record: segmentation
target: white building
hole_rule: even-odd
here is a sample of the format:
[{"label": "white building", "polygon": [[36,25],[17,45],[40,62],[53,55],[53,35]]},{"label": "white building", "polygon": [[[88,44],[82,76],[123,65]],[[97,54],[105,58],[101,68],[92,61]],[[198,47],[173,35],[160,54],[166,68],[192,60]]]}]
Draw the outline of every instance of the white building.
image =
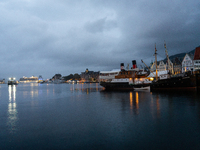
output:
[{"label": "white building", "polygon": [[158,67],[158,71],[165,71],[166,69],[166,64],[162,61],[160,61]]},{"label": "white building", "polygon": [[191,56],[188,54],[186,54],[182,62],[182,72],[192,71],[194,69],[194,65],[192,56]]}]

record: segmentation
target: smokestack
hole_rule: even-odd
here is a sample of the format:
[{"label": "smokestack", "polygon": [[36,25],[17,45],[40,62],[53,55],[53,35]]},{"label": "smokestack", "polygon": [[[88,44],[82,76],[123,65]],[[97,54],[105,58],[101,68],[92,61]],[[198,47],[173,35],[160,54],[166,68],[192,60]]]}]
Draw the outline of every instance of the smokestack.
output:
[{"label": "smokestack", "polygon": [[124,63],[121,63],[121,71],[124,70]]},{"label": "smokestack", "polygon": [[134,60],[132,61],[133,69],[136,69],[137,68],[136,61],[137,60]]}]

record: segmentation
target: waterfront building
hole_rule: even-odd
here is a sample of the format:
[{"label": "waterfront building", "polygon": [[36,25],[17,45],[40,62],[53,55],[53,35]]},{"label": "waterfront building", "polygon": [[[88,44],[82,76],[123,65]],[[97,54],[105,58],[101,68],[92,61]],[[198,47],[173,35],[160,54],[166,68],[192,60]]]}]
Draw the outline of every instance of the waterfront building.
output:
[{"label": "waterfront building", "polygon": [[51,81],[52,79],[52,82],[56,83],[60,83],[64,81],[62,78],[62,75],[60,74],[56,74],[52,77]]},{"label": "waterfront building", "polygon": [[182,74],[183,72],[192,71],[194,67],[193,59],[193,56],[188,54],[187,53],[183,59],[182,64]]},{"label": "waterfront building", "polygon": [[195,49],[194,60],[194,71],[199,70],[200,68],[200,47],[198,47]]},{"label": "waterfront building", "polygon": [[178,57],[176,57],[173,62],[174,72],[174,74],[180,74],[182,71],[182,64]]},{"label": "waterfront building", "polygon": [[[170,73],[174,74],[174,70],[172,69],[174,69],[172,61],[169,59],[170,60],[166,62],[166,70],[169,70]],[[168,63],[169,63],[169,64],[168,65]]]},{"label": "waterfront building", "polygon": [[163,61],[160,61],[158,67],[158,71],[165,71],[167,66],[166,65]]},{"label": "waterfront building", "polygon": [[87,68],[85,72],[81,72],[80,77],[81,75],[81,80],[87,82],[98,82],[99,80],[99,71],[97,72],[87,70],[89,69]]},{"label": "waterfront building", "polygon": [[5,79],[0,79],[0,84],[5,84]]}]

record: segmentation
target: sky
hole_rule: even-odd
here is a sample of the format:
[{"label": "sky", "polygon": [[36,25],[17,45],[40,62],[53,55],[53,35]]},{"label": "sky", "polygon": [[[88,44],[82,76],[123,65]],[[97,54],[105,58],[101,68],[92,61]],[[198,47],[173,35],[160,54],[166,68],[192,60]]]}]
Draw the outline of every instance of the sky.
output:
[{"label": "sky", "polygon": [[52,78],[57,72],[63,76],[76,73],[80,74],[88,68],[89,71],[107,71],[120,68],[120,63],[131,65],[132,60],[136,60],[138,66],[142,66],[141,59],[147,64],[154,60],[154,56],[155,42],[158,52],[158,60],[165,58],[164,40],[166,43],[169,56],[184,52],[188,52],[200,45],[200,4],[199,0],[164,0],[166,1],[157,0],[65,0],[0,0],[0,7],[0,78],[16,77],[18,79],[24,76],[29,77],[33,75],[36,76],[42,75],[44,79]]}]

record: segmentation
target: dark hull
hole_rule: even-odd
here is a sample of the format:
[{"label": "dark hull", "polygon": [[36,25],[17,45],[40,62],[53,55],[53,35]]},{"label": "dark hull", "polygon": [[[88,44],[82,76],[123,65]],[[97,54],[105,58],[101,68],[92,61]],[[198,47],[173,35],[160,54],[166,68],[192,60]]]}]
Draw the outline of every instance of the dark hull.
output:
[{"label": "dark hull", "polygon": [[142,88],[150,86],[150,83],[145,83],[147,84],[143,83],[145,84],[134,84],[133,87],[136,88]]},{"label": "dark hull", "polygon": [[192,76],[180,77],[174,77],[167,79],[159,80],[155,82],[152,82],[150,86],[150,91],[165,91],[170,90],[172,91],[177,90],[175,91],[179,90],[183,91],[184,90],[197,90],[199,82],[198,80],[198,76],[196,75],[190,75]]},{"label": "dark hull", "polygon": [[8,85],[17,85],[17,83],[16,82],[8,81]]},{"label": "dark hull", "polygon": [[120,91],[124,90],[128,91],[126,90],[133,90],[133,88],[134,90],[133,85],[129,85],[129,83],[128,82],[124,83],[120,83],[112,82],[114,83],[110,82],[100,82],[100,85],[104,87],[106,91],[107,90],[120,90]]},{"label": "dark hull", "polygon": [[197,85],[197,88],[199,91],[200,87],[200,74],[196,74],[196,78],[197,82],[196,81]]}]

